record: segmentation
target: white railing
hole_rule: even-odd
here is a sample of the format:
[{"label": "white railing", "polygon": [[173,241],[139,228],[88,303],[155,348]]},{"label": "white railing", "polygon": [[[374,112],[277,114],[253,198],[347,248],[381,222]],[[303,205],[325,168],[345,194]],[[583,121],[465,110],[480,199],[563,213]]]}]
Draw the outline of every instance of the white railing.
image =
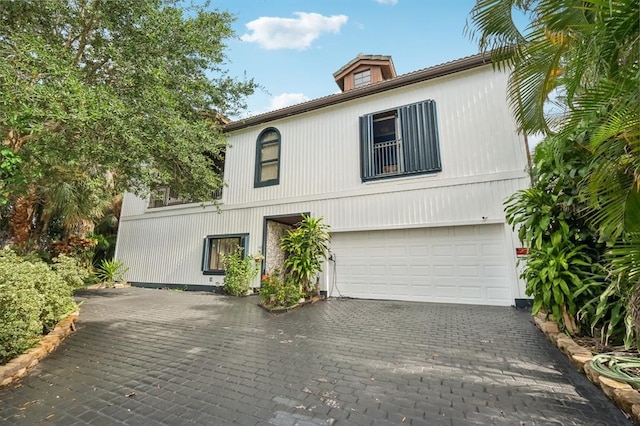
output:
[{"label": "white railing", "polygon": [[373,144],[373,164],[372,171],[375,176],[393,174],[401,172],[402,168],[400,143],[399,139],[386,142],[376,143]]}]

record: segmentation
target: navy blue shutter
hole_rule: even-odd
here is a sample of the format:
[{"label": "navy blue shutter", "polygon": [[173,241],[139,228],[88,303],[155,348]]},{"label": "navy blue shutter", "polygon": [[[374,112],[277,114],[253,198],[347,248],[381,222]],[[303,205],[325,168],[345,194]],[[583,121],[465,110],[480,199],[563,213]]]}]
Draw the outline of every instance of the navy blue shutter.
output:
[{"label": "navy blue shutter", "polygon": [[429,100],[423,102],[405,106],[398,108],[398,113],[400,133],[404,157],[404,173],[415,173],[437,171],[441,171],[437,122],[436,107],[435,101]]},{"label": "navy blue shutter", "polygon": [[360,137],[361,173],[361,177],[363,180],[371,177],[374,175],[373,170],[373,115],[369,114],[364,116],[359,117]]},{"label": "navy blue shutter", "polygon": [[204,238],[203,243],[203,251],[202,262],[202,266],[201,270],[204,271],[208,270],[208,265],[207,258],[209,254],[208,245],[208,238]]}]

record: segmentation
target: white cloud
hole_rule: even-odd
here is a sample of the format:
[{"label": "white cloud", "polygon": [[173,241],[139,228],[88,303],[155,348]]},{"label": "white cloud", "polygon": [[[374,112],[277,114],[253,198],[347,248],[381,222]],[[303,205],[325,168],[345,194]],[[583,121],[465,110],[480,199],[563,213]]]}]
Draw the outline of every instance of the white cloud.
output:
[{"label": "white cloud", "polygon": [[284,93],[279,95],[278,95],[271,98],[271,102],[269,107],[269,111],[271,111],[307,101],[310,99],[302,93]]},{"label": "white cloud", "polygon": [[295,18],[261,17],[246,24],[249,32],[241,36],[241,41],[258,43],[262,47],[266,49],[291,49],[304,50],[310,47],[313,41],[317,39],[323,32],[339,33],[341,26],[345,24],[349,18],[345,15],[338,15],[326,16],[316,13],[294,12]]},{"label": "white cloud", "polygon": [[379,4],[392,5],[396,5],[398,2],[398,0],[376,0]]}]

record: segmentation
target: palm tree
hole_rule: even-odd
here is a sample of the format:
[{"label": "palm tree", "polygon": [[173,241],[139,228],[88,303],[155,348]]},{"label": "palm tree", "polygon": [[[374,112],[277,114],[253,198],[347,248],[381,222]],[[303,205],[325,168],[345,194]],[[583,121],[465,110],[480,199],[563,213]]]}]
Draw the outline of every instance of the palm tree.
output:
[{"label": "palm tree", "polygon": [[[552,135],[568,144],[575,144],[587,154],[586,174],[579,186],[585,205],[583,213],[598,232],[599,239],[611,247],[611,281],[627,282],[625,298],[640,302],[640,278],[637,273],[640,245],[640,84],[640,16],[637,0],[538,0],[478,0],[471,13],[467,30],[476,38],[481,49],[491,53],[495,67],[511,69],[508,92],[510,103],[521,132]],[[513,18],[515,14],[524,14],[529,22],[526,28],[519,27]],[[629,311],[637,313],[636,326],[640,331],[640,304]]]}]

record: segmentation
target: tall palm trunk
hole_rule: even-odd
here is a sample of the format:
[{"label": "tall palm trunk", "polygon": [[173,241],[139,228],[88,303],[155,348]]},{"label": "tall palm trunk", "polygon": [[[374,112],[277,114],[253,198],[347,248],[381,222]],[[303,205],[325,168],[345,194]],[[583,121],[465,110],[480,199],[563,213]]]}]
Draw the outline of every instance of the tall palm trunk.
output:
[{"label": "tall palm trunk", "polygon": [[18,197],[13,204],[11,214],[9,219],[10,231],[13,244],[18,247],[23,249],[28,246],[30,240],[36,206],[36,197],[34,188],[30,188],[26,195]]}]

